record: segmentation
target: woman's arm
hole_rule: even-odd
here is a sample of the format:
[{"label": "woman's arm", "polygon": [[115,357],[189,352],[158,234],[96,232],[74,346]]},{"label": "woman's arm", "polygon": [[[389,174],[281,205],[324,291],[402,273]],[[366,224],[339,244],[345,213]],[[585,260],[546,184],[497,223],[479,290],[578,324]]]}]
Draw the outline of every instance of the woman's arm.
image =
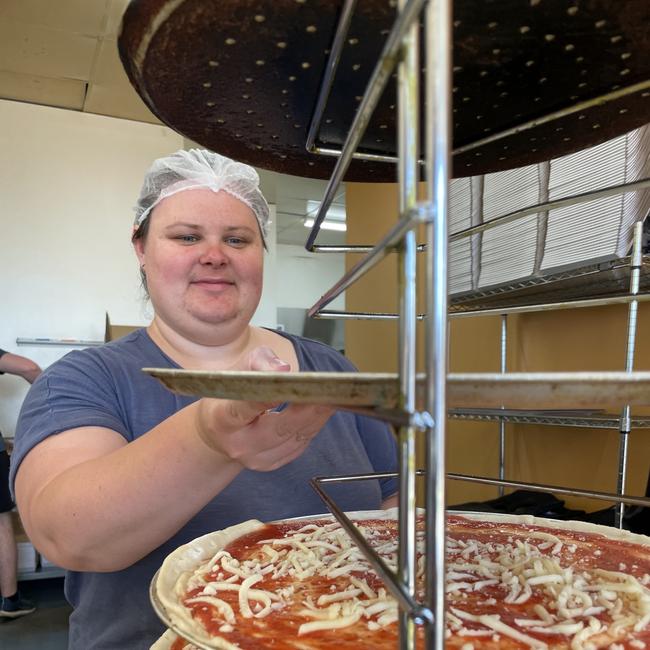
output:
[{"label": "woman's arm", "polygon": [[[200,501],[209,491],[218,489],[214,484],[215,477],[232,480],[239,470],[217,462],[211,467],[211,455],[205,445],[193,435],[179,435],[191,422],[189,406],[137,440],[128,444],[120,434],[108,429],[96,427],[78,428],[47,438],[27,454],[17,471],[15,486],[17,503],[27,533],[37,548],[55,563],[72,570],[103,571],[117,570],[130,565],[171,536],[193,513],[186,514],[193,506],[196,512],[203,505]],[[169,508],[161,507],[165,501]]]},{"label": "woman's arm", "polygon": [[51,436],[37,445],[27,454],[17,470],[15,487],[18,505],[28,533],[37,548],[57,564],[73,570],[112,571],[127,567],[167,540],[234,479],[243,468],[264,471],[273,470],[299,457],[332,413],[327,408],[292,405],[280,412],[266,412],[270,405],[251,402],[202,399],[182,409],[130,444],[117,432],[102,427],[81,427]]}]

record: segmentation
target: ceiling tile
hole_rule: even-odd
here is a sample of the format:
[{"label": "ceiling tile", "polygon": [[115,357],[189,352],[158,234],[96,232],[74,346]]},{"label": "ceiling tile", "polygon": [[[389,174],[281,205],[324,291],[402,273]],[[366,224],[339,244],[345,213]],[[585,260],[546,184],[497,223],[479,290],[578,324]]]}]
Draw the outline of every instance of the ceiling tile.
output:
[{"label": "ceiling tile", "polygon": [[157,124],[161,123],[147,108],[131,85],[124,71],[118,55],[116,41],[109,39],[101,41],[84,107],[85,112],[107,115]]},{"label": "ceiling tile", "polygon": [[101,35],[105,27],[105,18],[110,0],[5,0],[1,0],[0,5],[0,25],[9,22],[16,22],[46,27],[72,33],[91,35]]},{"label": "ceiling tile", "polygon": [[119,33],[122,17],[130,0],[109,0],[108,16],[106,30],[106,35],[116,37]]},{"label": "ceiling tile", "polygon": [[89,80],[97,39],[93,37],[56,30],[40,26],[8,22],[0,22],[0,67],[6,71],[52,77]]},{"label": "ceiling tile", "polygon": [[87,84],[83,81],[70,79],[57,79],[0,71],[0,98],[8,99],[78,110],[82,110]]}]

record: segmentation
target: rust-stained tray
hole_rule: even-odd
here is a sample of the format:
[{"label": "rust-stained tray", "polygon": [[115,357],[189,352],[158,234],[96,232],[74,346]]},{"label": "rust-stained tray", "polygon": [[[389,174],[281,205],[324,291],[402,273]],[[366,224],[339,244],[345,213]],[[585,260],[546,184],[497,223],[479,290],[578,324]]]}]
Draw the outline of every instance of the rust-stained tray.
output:
[{"label": "rust-stained tray", "polygon": [[[285,402],[331,405],[350,410],[400,412],[398,375],[390,373],[324,373],[320,372],[270,373],[250,371],[203,371],[145,368],[144,371],[160,380],[166,387],[178,393],[216,398],[280,403]],[[449,407],[487,408],[504,406],[511,408],[560,409],[620,407],[624,405],[650,405],[650,372],[577,372],[573,373],[494,373],[448,374],[447,399]],[[424,379],[418,378],[418,396],[419,408],[424,408]]]},{"label": "rust-stained tray", "polygon": [[[474,175],[535,163],[595,145],[647,123],[650,109],[650,90],[644,83],[650,79],[650,2],[646,0],[456,0],[453,4],[453,143],[455,150],[509,130],[510,136],[454,154],[454,176]],[[306,152],[305,143],[344,0],[132,0],[124,15],[118,46],[127,75],[145,103],[165,124],[202,145],[248,163],[273,171],[318,178],[329,178],[337,159]],[[318,146],[340,150],[396,16],[395,3],[384,0],[362,0],[356,4],[316,142]],[[396,85],[389,82],[358,149],[369,154],[396,154]],[[354,160],[345,180],[396,181],[395,165]],[[634,91],[605,103],[601,98],[628,88]],[[544,117],[559,111],[563,116],[550,121]],[[570,113],[564,110],[579,105],[585,107]],[[530,121],[535,123],[531,129],[519,128]]]},{"label": "rust-stained tray", "polygon": [[184,394],[230,399],[242,399],[264,402],[288,402],[318,404],[335,404],[339,406],[395,406],[397,402],[397,384],[393,373],[370,374],[350,372],[346,373],[304,372],[299,373],[246,371],[202,371],[144,368],[143,370],[160,380],[170,390]]}]

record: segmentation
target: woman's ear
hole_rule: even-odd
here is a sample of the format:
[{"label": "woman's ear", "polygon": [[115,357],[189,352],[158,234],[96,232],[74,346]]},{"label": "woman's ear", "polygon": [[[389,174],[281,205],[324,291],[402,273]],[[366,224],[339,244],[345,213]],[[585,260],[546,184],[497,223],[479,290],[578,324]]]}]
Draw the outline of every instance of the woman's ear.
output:
[{"label": "woman's ear", "polygon": [[144,266],[144,241],[142,238],[138,238],[132,241],[134,249],[139,261],[141,267]]}]

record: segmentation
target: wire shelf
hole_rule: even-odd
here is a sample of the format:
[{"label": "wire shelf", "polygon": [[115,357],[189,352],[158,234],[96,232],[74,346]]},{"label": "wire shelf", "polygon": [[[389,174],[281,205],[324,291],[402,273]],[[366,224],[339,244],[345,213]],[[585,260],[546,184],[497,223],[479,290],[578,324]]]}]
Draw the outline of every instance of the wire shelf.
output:
[{"label": "wire shelf", "polygon": [[[620,414],[589,411],[547,411],[539,410],[533,411],[505,409],[473,409],[469,410],[449,409],[449,417],[455,420],[486,421],[492,422],[499,421],[518,424],[534,424],[571,427],[608,429],[619,430],[621,423]],[[630,424],[633,429],[650,429],[650,416],[639,416],[631,418]]]}]

